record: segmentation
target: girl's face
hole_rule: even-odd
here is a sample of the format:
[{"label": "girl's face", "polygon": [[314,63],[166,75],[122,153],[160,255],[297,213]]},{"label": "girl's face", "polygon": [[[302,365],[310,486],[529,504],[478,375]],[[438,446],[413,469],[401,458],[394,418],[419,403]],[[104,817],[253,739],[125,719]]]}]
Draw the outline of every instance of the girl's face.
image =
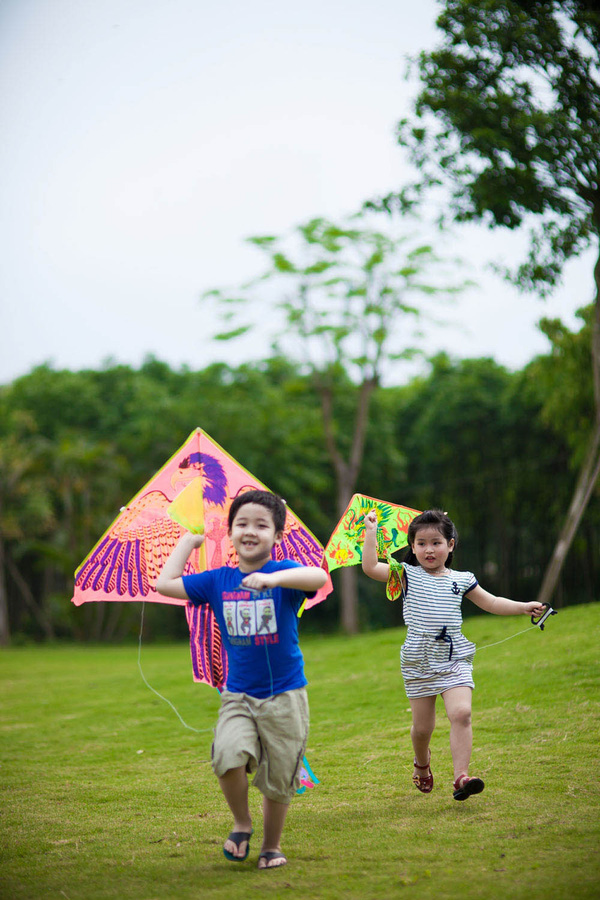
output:
[{"label": "girl's face", "polygon": [[445,571],[447,558],[454,548],[454,539],[448,541],[435,526],[426,526],[418,530],[412,545],[412,549],[421,567],[431,574],[436,574]]}]

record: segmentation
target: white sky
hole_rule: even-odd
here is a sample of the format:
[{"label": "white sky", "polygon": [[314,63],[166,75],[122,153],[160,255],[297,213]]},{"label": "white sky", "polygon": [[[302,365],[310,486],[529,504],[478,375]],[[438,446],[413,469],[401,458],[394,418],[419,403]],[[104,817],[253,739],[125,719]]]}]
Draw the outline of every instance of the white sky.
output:
[{"label": "white sky", "polygon": [[[204,289],[242,283],[262,269],[261,255],[242,241],[249,234],[280,233],[313,216],[339,217],[358,208],[364,200],[402,186],[411,174],[393,138],[395,121],[408,112],[409,89],[403,79],[405,55],[435,44],[435,0],[303,0],[302,4],[269,0],[28,0],[4,0],[0,8],[0,234],[3,260],[0,272],[0,383],[6,383],[44,360],[66,368],[98,367],[108,358],[138,366],[148,352],[176,367],[185,363],[196,369],[223,357],[233,363],[270,354],[268,341],[256,337],[237,348],[208,340],[215,326],[197,301]],[[549,346],[535,325],[541,315],[559,315],[573,327],[573,311],[593,299],[592,250],[569,266],[563,286],[549,302],[521,295],[481,268],[485,262],[523,257],[525,235],[505,235],[470,226],[450,248],[472,264],[468,275],[479,282],[452,312],[457,328],[438,329],[425,346],[430,353],[443,347],[456,356],[491,356],[509,367],[519,367]]]}]

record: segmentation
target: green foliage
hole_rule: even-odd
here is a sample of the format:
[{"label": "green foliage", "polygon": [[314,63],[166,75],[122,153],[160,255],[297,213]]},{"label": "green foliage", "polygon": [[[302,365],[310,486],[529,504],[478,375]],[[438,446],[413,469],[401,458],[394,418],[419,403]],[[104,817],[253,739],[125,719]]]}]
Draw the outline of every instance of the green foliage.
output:
[{"label": "green foliage", "polygon": [[27,411],[13,407],[4,395],[0,400],[0,540],[31,540],[48,533],[55,522],[45,472],[49,443],[40,434],[35,421]]},{"label": "green foliage", "polygon": [[[326,450],[321,405],[323,391],[334,390],[337,400],[332,434],[340,454],[347,458],[352,454],[353,427],[360,390],[340,365],[310,376],[288,359],[275,357],[265,362],[233,368],[221,363],[193,373],[149,358],[138,370],[123,366],[74,373],[42,367],[0,391],[0,523],[10,619],[14,635],[119,640],[137,634],[138,612],[135,604],[87,604],[77,609],[71,604],[72,574],[127,501],[138,492],[198,424],[271,489],[278,491],[324,544],[338,520],[334,467]],[[553,349],[515,374],[488,360],[454,361],[443,355],[432,361],[431,372],[402,387],[373,388],[368,432],[357,482],[358,491],[419,509],[439,505],[451,513],[461,537],[457,566],[474,571],[487,589],[522,600],[534,595],[572,487],[572,473],[590,421],[589,309],[582,312],[583,328],[574,333],[556,321],[543,324]],[[596,597],[600,563],[594,549],[600,533],[600,506],[597,492],[593,497],[558,587],[557,602],[578,602]],[[399,607],[379,603],[379,586],[360,575],[360,625],[365,628],[400,624]],[[149,638],[186,635],[185,617],[155,605],[146,612]],[[306,628],[334,629],[341,593],[337,579],[335,595],[313,613]]]},{"label": "green foliage", "polygon": [[592,370],[591,345],[591,333],[593,326],[594,308],[590,306],[579,310],[578,315],[584,325],[578,332],[572,332],[558,319],[543,319],[540,324],[541,329],[552,343],[551,355],[537,358],[529,367],[532,377],[541,381],[543,385],[544,399],[542,416],[544,420],[555,432],[563,435],[571,450],[571,465],[576,469],[581,463],[584,451],[590,436],[594,414],[593,386],[590,378],[582,377],[582,373]]},{"label": "green foliage", "polygon": [[422,178],[419,185],[383,199],[377,206],[389,209],[399,202],[401,208],[411,208],[419,199],[422,189],[443,185],[451,190],[450,217],[457,221],[481,220],[511,229],[538,221],[531,234],[529,259],[511,272],[519,286],[547,293],[558,281],[565,261],[583,251],[600,227],[600,173],[597,149],[600,144],[600,9],[584,0],[484,0],[475,4],[467,0],[446,0],[436,24],[442,35],[439,48],[418,55],[418,71],[423,86],[415,105],[417,120],[403,119],[398,128],[399,142],[409,149]]},{"label": "green foliage", "polygon": [[[322,429],[318,404],[310,384],[289,364],[279,359],[234,370],[221,363],[199,372],[176,371],[151,358],[137,371],[125,366],[108,367],[101,371],[65,372],[41,366],[2,391],[5,437],[0,439],[0,452],[4,452],[4,505],[0,508],[7,553],[42,606],[52,610],[59,635],[73,634],[82,639],[113,639],[135,634],[138,610],[130,604],[90,604],[76,610],[70,603],[73,573],[122,507],[165,462],[198,424],[267,485],[280,493],[323,541],[327,538],[333,502],[327,494],[332,474],[322,452]],[[15,629],[36,633],[39,629],[10,573],[7,579],[11,623]],[[172,618],[161,606],[148,612],[152,633],[186,634],[185,617]]]},{"label": "green foliage", "polygon": [[[523,600],[536,591],[571,490],[571,480],[566,474],[569,450],[565,431],[546,422],[543,410],[547,396],[533,364],[522,372],[512,375],[489,359],[452,362],[443,354],[434,360],[431,375],[394,392],[395,446],[401,448],[408,465],[399,471],[385,498],[420,509],[438,506],[447,511],[456,523],[461,537],[456,557],[457,568],[475,571],[484,586],[493,592]],[[563,602],[571,594],[579,595],[585,584],[600,578],[597,562],[574,553],[557,592],[557,602]],[[589,508],[585,521],[594,533],[598,525],[598,500]]]},{"label": "green foliage", "polygon": [[[451,283],[432,247],[356,224],[356,217],[346,225],[339,225],[320,216],[298,226],[290,235],[255,237],[249,239],[267,258],[267,268],[261,276],[246,286],[244,295],[219,289],[207,291],[203,296],[203,302],[217,304],[220,310],[236,327],[218,335],[219,339],[231,339],[248,332],[247,318],[252,309],[260,310],[261,316],[253,325],[270,332],[280,352],[288,354],[307,370],[326,372],[334,365],[341,366],[357,385],[379,377],[386,360],[415,353],[413,322],[429,309],[425,300],[432,295],[450,297],[464,286]],[[274,327],[264,317],[268,303],[271,308]],[[437,280],[439,284],[428,283],[424,278]],[[392,346],[403,349],[392,354]],[[272,293],[266,293],[270,282]]]},{"label": "green foliage", "polygon": [[431,748],[435,790],[425,797],[411,785],[410,715],[400,679],[398,655],[405,629],[387,630],[353,638],[302,637],[311,706],[311,732],[307,756],[321,784],[292,801],[282,841],[290,862],[283,870],[260,874],[256,869],[262,823],[258,791],[250,790],[255,832],[246,864],[229,864],[222,855],[222,845],[232,823],[210,766],[211,734],[219,703],[217,692],[192,682],[186,645],[143,646],[142,665],[149,682],[173,703],[199,735],[182,727],[170,708],[145,687],[137,669],[135,648],[22,648],[0,654],[3,715],[0,743],[3,865],[0,874],[1,896],[17,900],[67,896],[70,900],[138,900],[146,898],[241,900],[254,895],[340,900],[399,898],[462,900],[509,896],[519,900],[593,900],[598,890],[598,782],[592,775],[600,763],[597,736],[600,725],[596,644],[588,638],[596,626],[597,608],[591,605],[562,611],[543,632],[534,629],[495,647],[485,647],[527,628],[527,620],[486,615],[468,622],[464,632],[478,644],[475,666],[473,773],[485,778],[484,794],[460,804],[452,799],[448,722],[440,705]]}]

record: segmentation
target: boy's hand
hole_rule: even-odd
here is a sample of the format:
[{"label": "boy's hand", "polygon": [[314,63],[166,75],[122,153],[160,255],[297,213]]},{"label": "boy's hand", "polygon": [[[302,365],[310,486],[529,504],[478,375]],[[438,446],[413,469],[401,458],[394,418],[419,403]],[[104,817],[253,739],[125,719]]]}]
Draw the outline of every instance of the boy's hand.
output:
[{"label": "boy's hand", "polygon": [[267,589],[276,586],[276,577],[277,573],[265,573],[255,572],[247,575],[242,579],[241,583],[244,587],[259,591]]},{"label": "boy's hand", "polygon": [[165,596],[187,600],[189,599],[183,583],[182,577],[189,555],[204,543],[205,538],[204,534],[196,534],[185,531],[170,556],[165,563],[155,582],[156,590]]},{"label": "boy's hand", "polygon": [[377,532],[378,519],[376,509],[371,509],[364,517],[365,527],[366,531],[372,531]]},{"label": "boy's hand", "polygon": [[205,540],[205,535],[191,532],[187,532],[184,536],[187,544],[190,546],[190,551],[197,548],[201,547]]}]

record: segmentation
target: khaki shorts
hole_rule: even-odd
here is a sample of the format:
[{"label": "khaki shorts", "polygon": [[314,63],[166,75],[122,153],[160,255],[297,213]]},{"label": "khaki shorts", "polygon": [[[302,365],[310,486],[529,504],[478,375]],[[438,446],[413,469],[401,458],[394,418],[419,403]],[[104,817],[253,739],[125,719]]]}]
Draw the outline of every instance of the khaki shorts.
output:
[{"label": "khaki shorts", "polygon": [[246,694],[223,691],[212,751],[212,768],[219,778],[231,769],[245,765],[248,773],[256,772],[253,783],[267,798],[283,803],[290,803],[299,785],[299,774],[307,743],[309,726],[309,707],[305,687],[263,699],[258,699]]}]

